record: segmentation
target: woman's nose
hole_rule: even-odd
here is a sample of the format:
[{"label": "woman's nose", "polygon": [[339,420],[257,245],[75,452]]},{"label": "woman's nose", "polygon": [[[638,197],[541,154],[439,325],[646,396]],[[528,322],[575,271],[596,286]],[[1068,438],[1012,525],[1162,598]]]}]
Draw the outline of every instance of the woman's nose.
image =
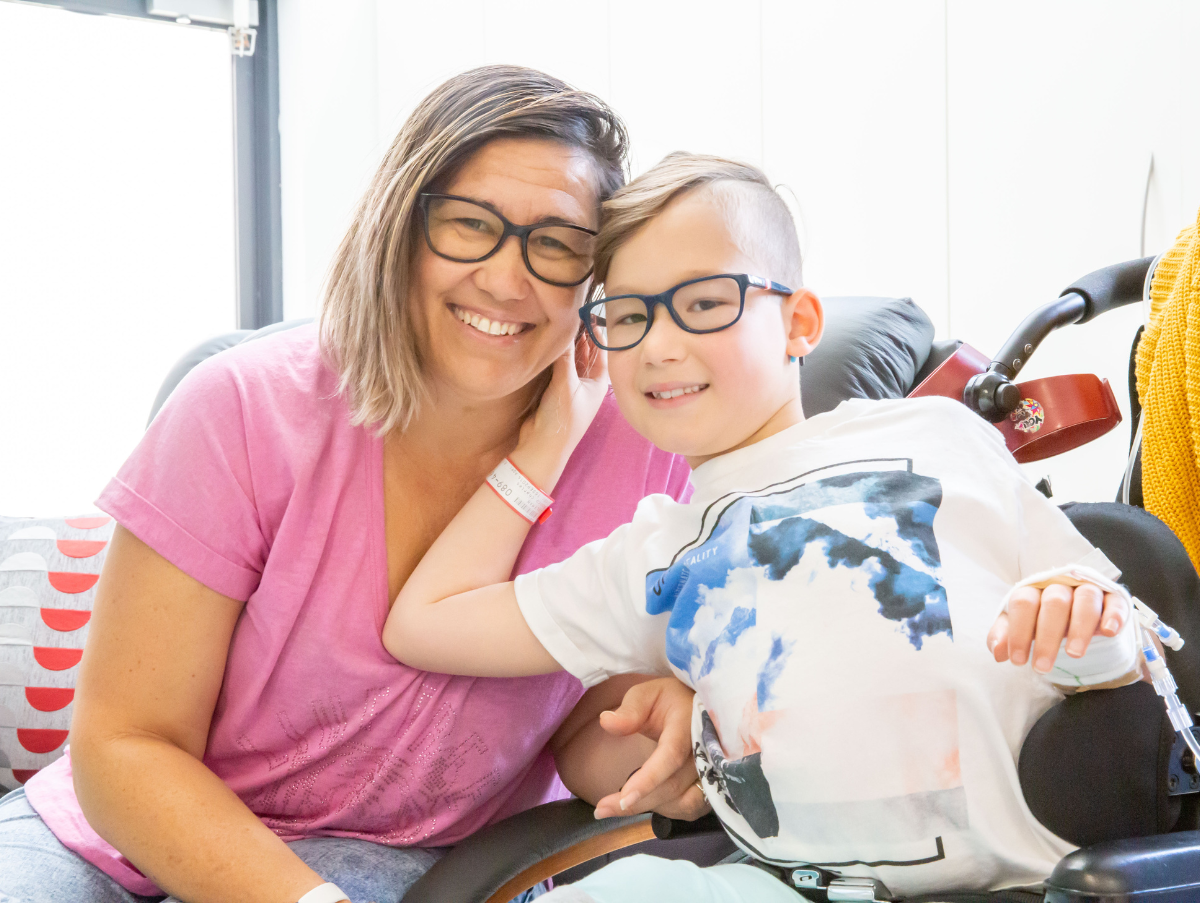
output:
[{"label": "woman's nose", "polygon": [[480,263],[476,278],[476,285],[498,300],[506,300],[524,297],[528,293],[531,276],[525,264],[520,239],[511,235],[506,237],[498,251],[492,256]]}]

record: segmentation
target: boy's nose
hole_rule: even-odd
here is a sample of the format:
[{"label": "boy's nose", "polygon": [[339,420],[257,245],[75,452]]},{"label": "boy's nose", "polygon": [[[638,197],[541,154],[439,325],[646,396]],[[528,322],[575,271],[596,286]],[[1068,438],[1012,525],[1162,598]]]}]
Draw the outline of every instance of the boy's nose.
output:
[{"label": "boy's nose", "polygon": [[678,327],[671,317],[669,312],[661,307],[656,311],[650,328],[640,344],[643,356],[648,363],[658,363],[681,359],[685,355],[683,344],[686,340],[687,333]]}]

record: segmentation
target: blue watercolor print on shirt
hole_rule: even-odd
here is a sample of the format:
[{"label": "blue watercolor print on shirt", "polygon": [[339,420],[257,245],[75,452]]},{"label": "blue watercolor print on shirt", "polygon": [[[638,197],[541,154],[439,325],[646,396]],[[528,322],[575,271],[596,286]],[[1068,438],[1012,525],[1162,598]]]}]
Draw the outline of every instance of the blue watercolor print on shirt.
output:
[{"label": "blue watercolor print on shirt", "polygon": [[[925,638],[940,633],[953,637],[945,590],[937,578],[941,563],[932,525],[942,497],[940,481],[905,470],[882,470],[841,474],[817,480],[775,494],[738,497],[722,511],[708,539],[679,555],[670,567],[646,575],[647,612],[651,614],[671,612],[667,633],[668,660],[697,679],[709,673],[720,647],[735,644],[742,633],[755,626],[755,599],[734,607],[722,632],[703,649],[696,648],[689,637],[708,591],[725,587],[734,571],[745,568],[760,568],[768,580],[782,580],[813,547],[821,549],[827,569],[848,568],[861,572],[885,619],[898,623],[914,648],[919,651]],[[772,684],[782,670],[793,644],[787,637],[773,637],[770,652],[758,675],[759,710],[768,710]],[[845,506],[854,506],[857,523],[869,525],[869,539],[851,536],[824,520],[846,523]]]}]

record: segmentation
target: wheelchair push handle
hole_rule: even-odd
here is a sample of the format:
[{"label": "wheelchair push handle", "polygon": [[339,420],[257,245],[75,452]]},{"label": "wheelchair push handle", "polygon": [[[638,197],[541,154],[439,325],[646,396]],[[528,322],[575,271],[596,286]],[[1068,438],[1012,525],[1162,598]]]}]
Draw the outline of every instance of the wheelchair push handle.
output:
[{"label": "wheelchair push handle", "polygon": [[1148,257],[1109,266],[1088,274],[1067,287],[1062,294],[1075,293],[1087,300],[1087,311],[1077,322],[1084,323],[1105,312],[1142,300],[1148,274],[1156,258]]},{"label": "wheelchair push handle", "polygon": [[1064,326],[1085,323],[1103,313],[1141,300],[1146,282],[1155,258],[1147,257],[1106,267],[1084,276],[1063,290],[1060,297],[1031,313],[1008,339],[985,372],[975,376],[967,383],[963,399],[967,406],[992,422],[1000,422],[1019,406],[1022,396],[1013,381],[1043,340],[1053,331]]}]

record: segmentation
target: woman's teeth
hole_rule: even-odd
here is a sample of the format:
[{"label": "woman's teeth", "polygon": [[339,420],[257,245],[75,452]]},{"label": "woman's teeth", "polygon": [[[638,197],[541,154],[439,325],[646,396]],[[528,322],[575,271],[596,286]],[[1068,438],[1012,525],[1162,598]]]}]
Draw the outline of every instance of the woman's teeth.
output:
[{"label": "woman's teeth", "polygon": [[461,309],[455,308],[454,312],[457,318],[476,329],[490,335],[513,335],[523,330],[523,324],[517,323],[508,323],[497,321],[491,321],[487,318]]},{"label": "woman's teeth", "polygon": [[684,388],[678,388],[667,391],[649,393],[654,399],[664,400],[678,397],[687,394],[692,394],[700,391],[706,387],[706,385],[697,385]]}]

